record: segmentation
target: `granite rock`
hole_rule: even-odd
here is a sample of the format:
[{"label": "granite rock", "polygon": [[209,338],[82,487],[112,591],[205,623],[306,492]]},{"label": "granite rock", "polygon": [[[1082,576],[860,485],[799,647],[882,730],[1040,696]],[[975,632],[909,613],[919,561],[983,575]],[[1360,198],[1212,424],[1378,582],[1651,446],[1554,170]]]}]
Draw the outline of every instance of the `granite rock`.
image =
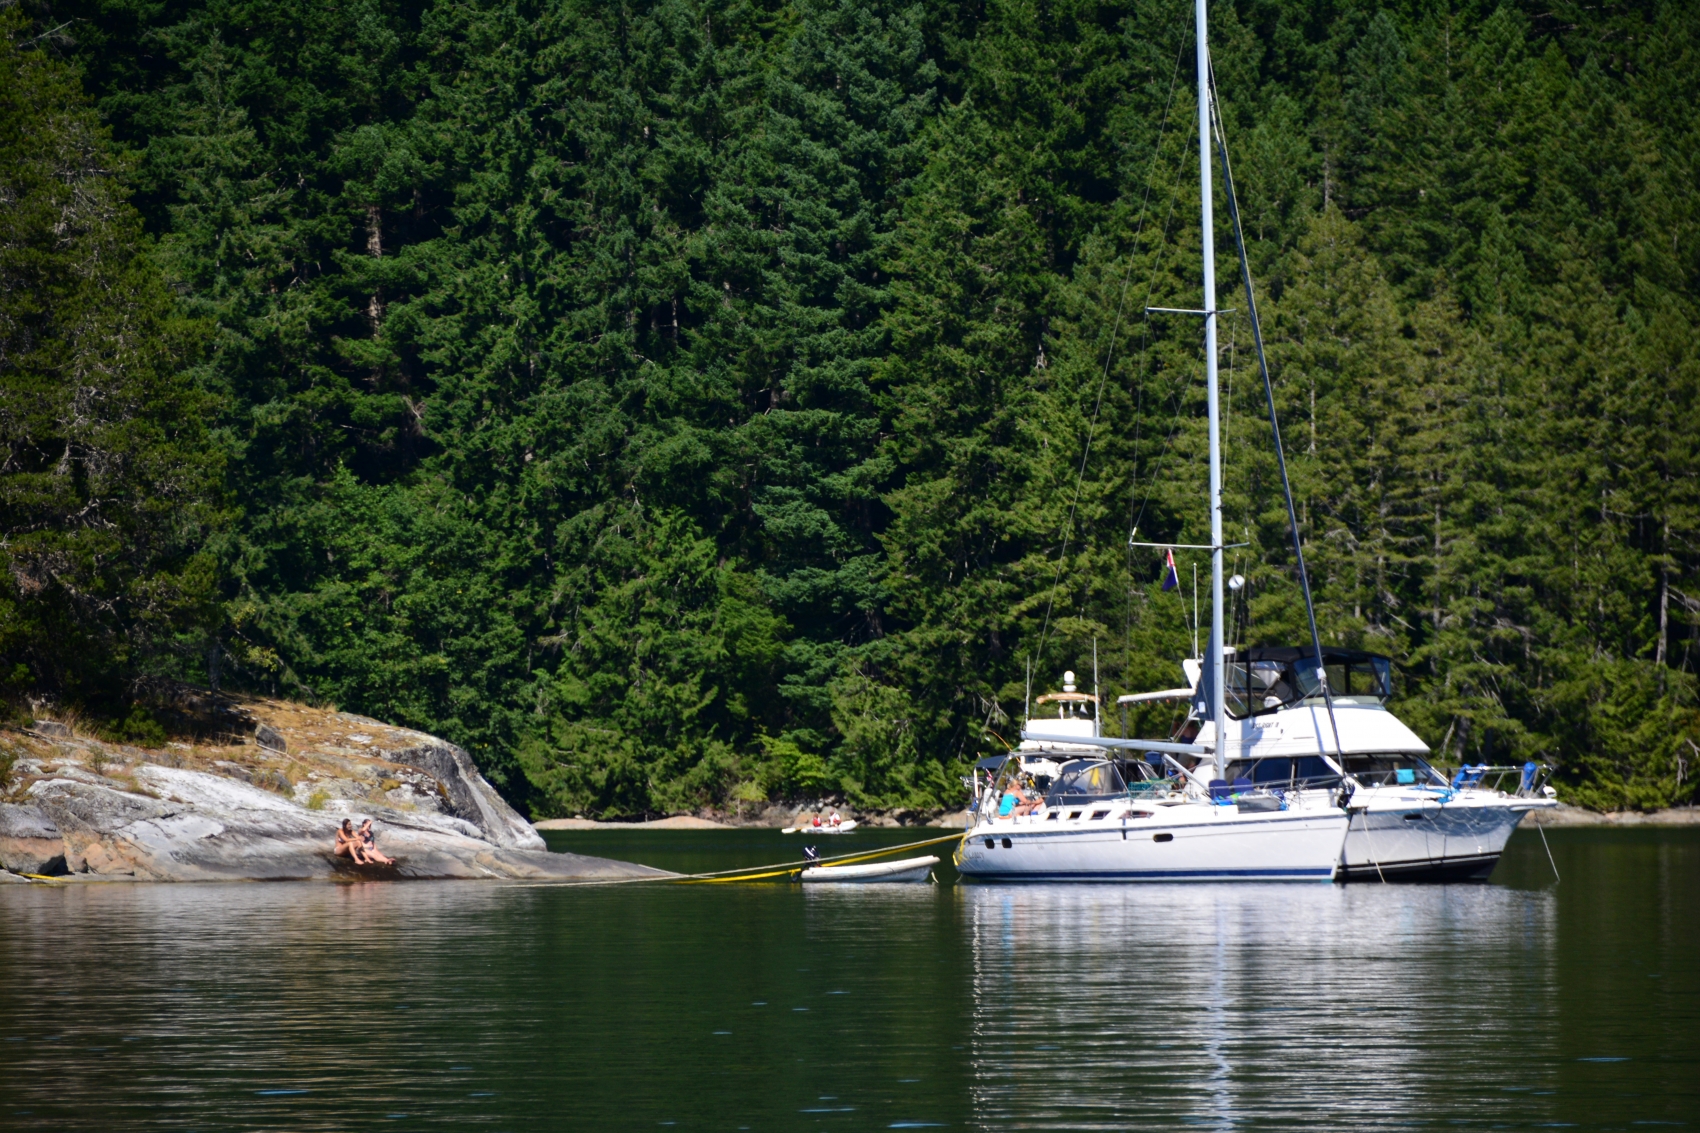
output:
[{"label": "granite rock", "polygon": [[66,872],[64,845],[60,831],[50,818],[38,806],[0,803],[0,868],[17,873],[38,874],[54,874]]},{"label": "granite rock", "polygon": [[[61,832],[66,864],[72,873],[141,880],[323,879],[332,877],[602,879],[663,875],[658,871],[628,863],[496,844],[475,824],[451,815],[425,814],[374,807],[313,811],[250,784],[204,772],[144,764],[134,778],[149,794],[132,793],[69,779],[47,779],[33,783],[28,793],[36,809]],[[373,818],[381,850],[398,860],[393,868],[361,867],[332,853],[335,830],[342,818]]]},{"label": "granite rock", "polygon": [[420,769],[434,778],[446,790],[449,813],[476,825],[492,843],[511,849],[545,850],[545,842],[529,823],[509,806],[479,773],[466,752],[454,744],[438,741],[387,753],[388,760]]}]

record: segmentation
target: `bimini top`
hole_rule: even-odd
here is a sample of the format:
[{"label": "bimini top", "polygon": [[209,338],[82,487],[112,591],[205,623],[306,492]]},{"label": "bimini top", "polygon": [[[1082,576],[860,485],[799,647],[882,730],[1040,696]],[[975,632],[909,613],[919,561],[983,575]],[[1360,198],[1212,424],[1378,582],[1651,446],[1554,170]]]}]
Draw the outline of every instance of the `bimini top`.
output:
[{"label": "bimini top", "polygon": [[[1314,658],[1315,650],[1309,646],[1296,647],[1292,646],[1277,647],[1260,646],[1237,650],[1229,655],[1230,660],[1294,662],[1302,658]],[[1376,660],[1389,661],[1386,656],[1364,651],[1324,646],[1322,652],[1325,664],[1356,663]]]},{"label": "bimini top", "polygon": [[[1313,648],[1290,647],[1253,647],[1234,653],[1225,664],[1225,701],[1230,716],[1239,719],[1271,712],[1321,695]],[[1385,704],[1392,694],[1392,666],[1389,658],[1365,651],[1326,647],[1321,651],[1330,693],[1338,704]]]}]

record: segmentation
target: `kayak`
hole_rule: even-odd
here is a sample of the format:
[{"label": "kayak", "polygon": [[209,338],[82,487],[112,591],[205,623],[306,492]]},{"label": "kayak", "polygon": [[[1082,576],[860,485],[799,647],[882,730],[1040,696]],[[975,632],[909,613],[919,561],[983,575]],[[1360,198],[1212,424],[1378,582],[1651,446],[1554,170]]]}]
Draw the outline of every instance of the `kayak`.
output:
[{"label": "kayak", "polygon": [[808,825],[783,828],[782,833],[789,834],[794,833],[832,835],[843,834],[851,832],[858,827],[857,820],[846,820],[836,827],[824,823],[819,827]]},{"label": "kayak", "polygon": [[929,856],[886,862],[878,862],[852,865],[811,867],[802,871],[800,880],[805,883],[846,884],[889,883],[925,883],[939,858]]}]

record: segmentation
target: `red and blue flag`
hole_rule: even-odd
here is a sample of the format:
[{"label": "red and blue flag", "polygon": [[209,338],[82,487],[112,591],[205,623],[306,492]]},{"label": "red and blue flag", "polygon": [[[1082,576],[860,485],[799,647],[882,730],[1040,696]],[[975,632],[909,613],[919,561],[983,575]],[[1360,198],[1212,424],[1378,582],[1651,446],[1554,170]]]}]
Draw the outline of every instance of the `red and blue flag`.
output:
[{"label": "red and blue flag", "polygon": [[1172,549],[1167,549],[1166,554],[1166,563],[1161,588],[1165,592],[1177,589],[1179,585],[1179,580]]}]

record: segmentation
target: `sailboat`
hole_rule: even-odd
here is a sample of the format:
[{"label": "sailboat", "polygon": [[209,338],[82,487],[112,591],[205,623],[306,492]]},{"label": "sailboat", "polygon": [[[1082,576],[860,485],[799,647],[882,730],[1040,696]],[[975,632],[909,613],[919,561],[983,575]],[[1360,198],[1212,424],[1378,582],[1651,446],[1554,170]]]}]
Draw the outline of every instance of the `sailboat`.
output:
[{"label": "sailboat", "polygon": [[[1197,684],[1196,734],[1164,741],[1104,737],[1093,696],[1089,726],[1079,710],[1084,700],[1057,696],[1058,719],[1026,721],[1022,749],[988,785],[973,781],[976,800],[971,822],[954,857],[958,870],[967,878],[1104,881],[1332,881],[1340,865],[1348,824],[1337,765],[1329,782],[1290,781],[1261,788],[1227,781],[1221,437],[1211,161],[1212,107],[1205,0],[1195,0],[1204,310],[1181,312],[1203,318],[1208,413],[1210,545],[1212,617],[1209,640]],[[1036,776],[1022,767],[1048,745],[1057,756],[1085,747],[1087,754],[1056,765],[1054,775]],[[1157,774],[1151,759],[1161,759],[1165,774]],[[1111,758],[1118,750],[1136,758]]]}]

